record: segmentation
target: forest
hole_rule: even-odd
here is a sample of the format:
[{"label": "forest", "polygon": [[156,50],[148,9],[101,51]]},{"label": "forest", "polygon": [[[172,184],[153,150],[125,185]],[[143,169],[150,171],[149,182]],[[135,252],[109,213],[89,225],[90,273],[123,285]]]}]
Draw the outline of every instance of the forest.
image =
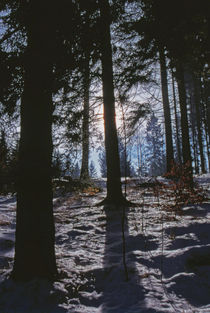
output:
[{"label": "forest", "polygon": [[209,292],[210,286],[210,116],[210,0],[73,0],[0,0],[0,313],[95,313],[210,312]]}]

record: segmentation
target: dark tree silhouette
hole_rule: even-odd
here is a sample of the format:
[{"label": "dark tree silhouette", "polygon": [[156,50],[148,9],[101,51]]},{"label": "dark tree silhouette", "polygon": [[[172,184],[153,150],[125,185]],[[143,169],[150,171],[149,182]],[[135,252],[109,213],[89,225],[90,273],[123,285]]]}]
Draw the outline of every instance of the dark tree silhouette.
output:
[{"label": "dark tree silhouette", "polygon": [[89,179],[89,122],[90,118],[89,115],[90,115],[89,110],[89,106],[90,78],[90,64],[89,66],[90,56],[88,51],[86,54],[85,52],[84,65],[84,74],[83,72],[84,78],[84,97],[83,112],[82,133],[82,162],[81,169],[80,178],[83,182]]},{"label": "dark tree silhouette", "polygon": [[175,117],[176,133],[176,139],[177,155],[178,163],[181,164],[182,162],[181,146],[180,141],[179,128],[179,124],[177,108],[177,103],[175,87],[175,80],[173,70],[172,72],[172,86],[173,96],[174,112]]},{"label": "dark tree silhouette", "polygon": [[83,26],[81,34],[82,64],[82,77],[83,83],[82,81],[83,89],[83,110],[82,133],[82,160],[80,178],[83,182],[89,180],[89,137],[90,133],[89,129],[90,117],[90,92],[91,76],[90,78],[91,72],[90,66],[91,54],[91,49],[93,44],[93,40],[91,37],[90,19],[90,15],[91,11],[90,11],[89,7],[85,7],[86,10],[84,14],[83,22]]},{"label": "dark tree silhouette", "polygon": [[182,146],[183,160],[184,164],[189,163],[191,169],[192,165],[192,161],[190,145],[189,133],[189,129],[187,111],[186,86],[185,88],[184,72],[183,67],[183,66],[179,61],[176,68],[176,75],[178,86],[181,115],[181,122],[182,142]]},{"label": "dark tree silhouette", "polygon": [[162,98],[163,102],[163,107],[165,123],[165,131],[166,151],[166,171],[170,173],[172,166],[174,159],[173,146],[172,137],[171,116],[169,101],[168,90],[167,68],[166,66],[165,53],[164,49],[160,44],[159,49],[159,58],[160,62],[161,78]]},{"label": "dark tree silhouette", "polygon": [[17,202],[17,219],[16,230],[15,259],[12,277],[17,280],[27,280],[39,277],[53,279],[57,273],[54,248],[54,226],[52,204],[51,169],[52,141],[51,131],[52,119],[52,74],[53,64],[52,53],[54,46],[54,21],[57,14],[55,8],[50,1],[33,0],[28,6],[25,27],[27,35],[27,46],[24,63],[24,90],[21,101],[21,133],[19,159],[19,172]]},{"label": "dark tree silhouette", "polygon": [[116,127],[115,112],[115,99],[114,95],[113,74],[112,49],[111,45],[110,26],[111,21],[109,1],[107,0],[100,0],[99,3],[101,22],[101,51],[102,73],[103,94],[104,110],[105,139],[106,160],[107,164],[107,196],[104,202],[108,202],[119,203],[125,200],[122,194],[120,167],[120,162],[118,146],[118,140]]}]

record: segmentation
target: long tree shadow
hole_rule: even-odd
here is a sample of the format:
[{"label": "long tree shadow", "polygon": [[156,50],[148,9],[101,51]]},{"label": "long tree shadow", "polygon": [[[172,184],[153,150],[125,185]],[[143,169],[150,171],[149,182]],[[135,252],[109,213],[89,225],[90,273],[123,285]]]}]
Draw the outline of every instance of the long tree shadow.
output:
[{"label": "long tree shadow", "polygon": [[[129,208],[118,207],[118,209],[114,209],[108,206],[103,206],[103,212],[95,216],[96,220],[94,222],[96,227],[88,223],[88,219],[81,221],[79,225],[75,224],[74,229],[68,230],[64,235],[58,236],[58,244],[64,243],[68,246],[78,241],[76,249],[78,257],[74,257],[74,262],[80,266],[80,270],[78,269],[72,272],[66,288],[68,290],[71,303],[75,301],[80,304],[84,311],[93,311],[97,308],[104,313],[125,313],[142,312],[153,313],[162,312],[157,309],[150,308],[150,306],[145,300],[145,293],[147,293],[141,284],[139,269],[135,265],[140,262],[139,256],[141,252],[149,250],[154,250],[158,247],[152,235],[147,236],[146,245],[144,236],[141,234],[129,234],[128,218]],[[96,263],[89,260],[92,243],[87,240],[87,232],[92,231],[91,239],[100,241],[96,249],[94,243],[94,254],[93,259]],[[79,245],[79,241],[81,244],[86,237],[87,246]],[[103,264],[98,260],[103,257]],[[124,227],[124,238],[121,231]],[[123,214],[124,216],[124,223],[122,224]],[[99,249],[104,245],[104,250]],[[75,277],[75,282],[71,277]]]},{"label": "long tree shadow", "polygon": [[[145,292],[141,284],[134,261],[131,261],[132,248],[129,245],[129,263],[126,257],[126,250],[128,249],[126,241],[130,238],[129,233],[127,215],[129,208],[120,207],[114,210],[105,205],[104,209],[106,217],[106,228],[105,247],[103,264],[104,262],[104,272],[103,285],[104,287],[102,296],[103,304],[103,313],[113,312],[114,313],[126,313],[147,310],[144,301],[145,296]],[[156,312],[152,310],[150,312]]]}]

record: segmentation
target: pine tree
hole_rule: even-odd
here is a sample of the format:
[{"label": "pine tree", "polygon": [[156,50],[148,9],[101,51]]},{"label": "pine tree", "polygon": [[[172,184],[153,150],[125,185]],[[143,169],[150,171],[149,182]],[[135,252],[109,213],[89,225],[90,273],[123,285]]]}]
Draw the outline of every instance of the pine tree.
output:
[{"label": "pine tree", "polygon": [[79,165],[77,161],[74,167],[72,167],[71,171],[72,173],[71,174],[74,179],[79,179],[81,171]]},{"label": "pine tree", "polygon": [[101,176],[104,178],[108,177],[107,176],[107,171],[106,156],[105,149],[101,149],[100,153],[99,151],[98,159],[100,168]]},{"label": "pine tree", "polygon": [[146,158],[147,162],[148,174],[151,176],[156,176],[161,175],[164,173],[165,169],[165,156],[163,152],[163,137],[161,129],[161,125],[158,122],[158,120],[153,113],[147,123],[146,130],[146,143],[147,153]]},{"label": "pine tree", "polygon": [[163,103],[163,107],[165,123],[165,132],[166,152],[166,171],[169,172],[171,171],[174,159],[173,142],[172,138],[173,138],[172,134],[171,117],[170,106],[169,102],[168,89],[168,85],[167,70],[166,63],[165,52],[164,48],[160,45],[159,46],[159,57],[160,63],[161,81],[162,95]]},{"label": "pine tree", "polygon": [[[17,205],[16,238],[15,247],[15,257],[12,277],[17,280],[28,280],[38,277],[54,279],[57,274],[54,246],[55,234],[52,204],[52,184],[51,179],[52,171],[51,167],[52,155],[52,133],[53,93],[58,91],[61,87],[62,80],[74,62],[70,62],[72,32],[72,1],[55,2],[38,0],[20,1],[3,1],[0,5],[0,10],[8,10],[6,21],[5,33],[1,39],[0,44],[9,38],[8,47],[3,53],[5,65],[3,69],[9,69],[8,75],[4,85],[0,87],[0,101],[7,103],[5,90],[9,90],[9,96],[15,105],[18,99],[17,94],[21,99],[21,134],[19,150]],[[10,86],[15,88],[14,98],[11,91]]]},{"label": "pine tree", "polygon": [[54,151],[52,161],[52,175],[54,178],[58,178],[61,177],[62,173],[62,162],[61,153],[60,155],[59,151]]},{"label": "pine tree", "polygon": [[91,160],[90,165],[90,176],[91,178],[95,178],[97,175],[97,173],[94,162],[92,161],[94,160]]},{"label": "pine tree", "polygon": [[5,184],[7,180],[8,168],[9,155],[8,152],[9,152],[8,149],[5,136],[5,132],[3,131],[1,131],[0,138],[0,192],[3,191],[4,187],[4,183]]},{"label": "pine tree", "polygon": [[125,144],[123,143],[123,139],[119,137],[119,147],[120,163],[121,173],[121,177],[131,177],[133,172],[130,160],[128,158],[128,146],[125,147]]},{"label": "pine tree", "polygon": [[104,111],[105,137],[106,160],[107,164],[107,196],[104,202],[112,203],[117,204],[125,201],[124,196],[123,198],[121,183],[120,162],[118,146],[118,140],[115,117],[115,98],[114,94],[113,71],[112,51],[110,30],[111,20],[109,0],[100,0],[99,2],[101,29],[101,52],[102,74],[103,93]]},{"label": "pine tree", "polygon": [[19,153],[19,168],[17,202],[16,238],[15,247],[15,256],[12,277],[16,280],[28,280],[38,277],[50,279],[54,279],[57,273],[54,246],[55,234],[53,216],[51,174],[52,138],[51,132],[53,107],[52,102],[53,78],[53,58],[55,31],[55,22],[57,15],[57,7],[49,1],[34,0],[29,3],[21,2],[22,6],[17,6],[17,10],[13,15],[19,24],[24,23],[24,26],[27,38],[27,45],[26,52],[24,56],[24,89],[21,100],[21,133]]},{"label": "pine tree", "polygon": [[3,131],[1,131],[0,138],[0,169],[1,173],[5,172],[7,168],[8,158],[9,157],[8,152],[9,152],[8,149],[7,145],[6,140],[5,132]]}]

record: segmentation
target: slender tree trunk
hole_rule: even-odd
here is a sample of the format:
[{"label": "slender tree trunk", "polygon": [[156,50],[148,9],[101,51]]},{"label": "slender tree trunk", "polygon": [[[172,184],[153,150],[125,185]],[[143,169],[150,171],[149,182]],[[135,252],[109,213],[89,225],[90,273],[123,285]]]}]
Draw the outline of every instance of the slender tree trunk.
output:
[{"label": "slender tree trunk", "polygon": [[210,139],[210,96],[208,96],[207,101],[207,116],[208,130],[208,135]]},{"label": "slender tree trunk", "polygon": [[206,82],[205,86],[206,92],[206,98],[207,114],[207,118],[208,132],[209,140],[210,138],[210,74],[207,74]]},{"label": "slender tree trunk", "polygon": [[180,165],[182,163],[181,154],[180,135],[179,137],[179,125],[177,109],[177,104],[176,97],[175,86],[174,75],[172,71],[172,84],[173,94],[174,110],[175,117],[176,131],[176,137],[177,145],[176,143],[177,149],[178,161]]},{"label": "slender tree trunk", "polygon": [[139,176],[142,175],[142,171],[141,169],[142,165],[141,154],[141,150],[140,135],[138,130],[137,139],[137,152],[138,168],[138,174]]},{"label": "slender tree trunk", "polygon": [[25,60],[25,67],[24,90],[22,97],[21,108],[21,134],[19,156],[19,173],[17,203],[16,238],[15,249],[15,258],[12,276],[15,280],[28,280],[38,277],[53,279],[57,273],[54,248],[54,226],[52,200],[51,171],[52,139],[51,131],[52,119],[52,64],[51,55],[52,51],[53,35],[50,21],[49,2],[33,1],[30,8],[30,24],[27,25],[28,45]]},{"label": "slender tree trunk", "polygon": [[114,94],[113,73],[112,52],[110,30],[110,9],[108,0],[100,0],[99,4],[101,19],[101,28],[102,34],[101,39],[101,50],[102,72],[103,91],[104,113],[105,141],[107,168],[107,201],[116,203],[123,199],[121,183],[120,162],[119,156],[118,141],[115,116],[115,99]]},{"label": "slender tree trunk", "polygon": [[208,134],[206,129],[205,135],[206,143],[207,154],[208,160],[208,172],[210,172],[210,147]]},{"label": "slender tree trunk", "polygon": [[203,144],[202,132],[201,125],[201,117],[200,110],[201,102],[200,91],[200,87],[196,77],[195,76],[193,77],[194,83],[194,92],[195,102],[196,116],[196,120],[198,135],[198,142],[200,154],[201,165],[201,169],[202,173],[204,173],[206,172],[205,165],[204,153]]},{"label": "slender tree trunk", "polygon": [[198,151],[197,138],[197,134],[195,122],[195,114],[196,116],[194,101],[193,102],[191,97],[190,102],[190,111],[191,109],[190,115],[191,125],[192,141],[193,153],[193,157],[195,173],[198,174],[199,174],[199,168]]},{"label": "slender tree trunk", "polygon": [[205,136],[206,147],[207,155],[207,159],[208,169],[208,173],[210,170],[210,144],[209,146],[210,139],[208,131],[208,118],[207,105],[207,101],[208,101],[207,97],[204,98],[205,104],[204,109],[205,113],[204,114],[204,120]]},{"label": "slender tree trunk", "polygon": [[164,49],[161,45],[159,48],[159,51],[160,69],[161,77],[162,97],[163,102],[163,106],[165,123],[165,130],[166,150],[166,171],[170,173],[172,166],[174,158],[173,147],[172,132],[171,121],[171,117],[169,101],[168,92],[168,85],[167,72],[165,56]]},{"label": "slender tree trunk", "polygon": [[182,141],[182,148],[183,160],[184,164],[189,164],[189,171],[190,169],[192,175],[192,162],[190,145],[189,134],[189,130],[187,112],[187,108],[186,93],[184,75],[182,64],[178,64],[176,68],[177,83],[178,83],[179,98],[181,114],[181,121]]},{"label": "slender tree trunk", "polygon": [[207,150],[208,162],[208,171],[210,171],[210,74],[207,73],[205,78],[204,79],[203,99],[203,100],[205,104],[205,117],[204,121],[205,125],[205,133]]},{"label": "slender tree trunk", "polygon": [[80,177],[81,180],[85,181],[89,180],[89,100],[90,80],[90,70],[89,61],[90,57],[89,53],[85,53],[84,66],[84,105],[83,112],[82,133],[82,163]]}]

